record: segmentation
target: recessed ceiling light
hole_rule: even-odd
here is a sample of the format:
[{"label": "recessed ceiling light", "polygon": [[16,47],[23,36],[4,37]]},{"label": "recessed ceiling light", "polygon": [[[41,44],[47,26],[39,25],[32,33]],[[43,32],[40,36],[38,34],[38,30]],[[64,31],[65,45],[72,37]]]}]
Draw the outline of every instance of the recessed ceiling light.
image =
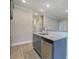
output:
[{"label": "recessed ceiling light", "polygon": [[24,0],[21,1],[24,3],[26,3],[26,1]]},{"label": "recessed ceiling light", "polygon": [[50,6],[50,4],[46,4],[46,7],[49,8]]},{"label": "recessed ceiling light", "polygon": [[40,12],[43,12],[45,10],[41,9],[40,8]]}]

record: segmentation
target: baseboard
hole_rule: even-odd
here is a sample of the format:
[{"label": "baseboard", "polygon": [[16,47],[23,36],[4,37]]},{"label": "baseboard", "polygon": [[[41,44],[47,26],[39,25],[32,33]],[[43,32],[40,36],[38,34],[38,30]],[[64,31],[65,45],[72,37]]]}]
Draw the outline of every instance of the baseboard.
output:
[{"label": "baseboard", "polygon": [[12,47],[25,44],[32,43],[32,40],[28,41],[26,41],[15,43],[11,44],[11,48]]}]

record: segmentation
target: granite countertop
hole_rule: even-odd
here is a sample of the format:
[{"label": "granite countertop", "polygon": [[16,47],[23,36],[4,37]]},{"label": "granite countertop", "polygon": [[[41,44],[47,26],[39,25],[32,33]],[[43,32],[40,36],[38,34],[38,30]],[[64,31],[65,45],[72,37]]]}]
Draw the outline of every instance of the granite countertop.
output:
[{"label": "granite countertop", "polygon": [[39,33],[32,33],[34,34],[45,38],[53,41],[60,40],[66,38],[66,36],[64,36],[53,34],[44,35]]}]

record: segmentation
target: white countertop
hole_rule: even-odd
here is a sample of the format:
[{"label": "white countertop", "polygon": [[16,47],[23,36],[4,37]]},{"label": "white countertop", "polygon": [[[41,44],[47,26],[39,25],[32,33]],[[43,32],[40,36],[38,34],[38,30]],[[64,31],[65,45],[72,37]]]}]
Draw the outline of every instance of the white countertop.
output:
[{"label": "white countertop", "polygon": [[66,36],[56,35],[58,34],[52,34],[44,35],[37,33],[33,33],[35,34],[42,37],[46,38],[53,41],[60,40],[64,38],[66,38]]}]

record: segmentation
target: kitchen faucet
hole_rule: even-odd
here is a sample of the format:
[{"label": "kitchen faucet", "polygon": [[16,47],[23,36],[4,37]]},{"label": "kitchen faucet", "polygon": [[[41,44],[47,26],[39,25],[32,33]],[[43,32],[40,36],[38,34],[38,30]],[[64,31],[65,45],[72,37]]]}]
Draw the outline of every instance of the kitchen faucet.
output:
[{"label": "kitchen faucet", "polygon": [[46,26],[44,27],[43,28],[43,29],[46,35],[47,34],[48,36],[48,27]]}]

